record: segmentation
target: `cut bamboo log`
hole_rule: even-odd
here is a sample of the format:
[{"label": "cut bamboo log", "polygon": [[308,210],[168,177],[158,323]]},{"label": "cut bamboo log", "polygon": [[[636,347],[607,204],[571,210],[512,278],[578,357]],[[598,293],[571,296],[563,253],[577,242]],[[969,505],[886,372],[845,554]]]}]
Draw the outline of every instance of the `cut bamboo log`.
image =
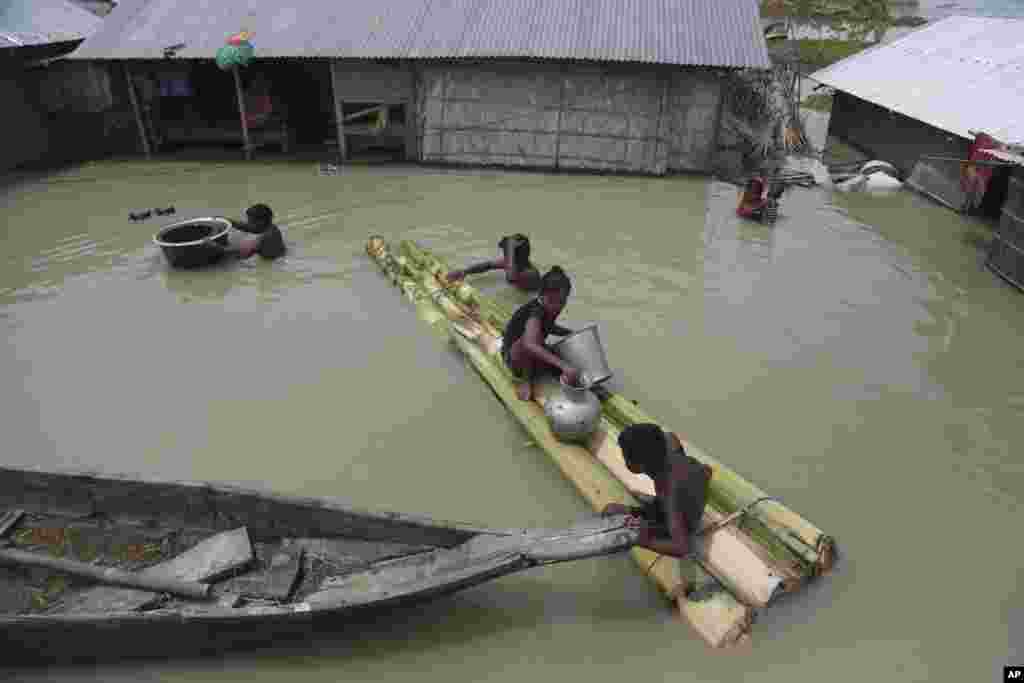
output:
[{"label": "cut bamboo log", "polygon": [[[545,450],[593,507],[598,511],[612,501],[632,505],[636,502],[623,485],[603,467],[595,467],[593,456],[584,448],[559,442],[552,433],[541,408],[537,403],[519,401],[512,386],[498,367],[491,361],[495,348],[486,350],[479,344],[495,338],[485,332],[485,326],[470,319],[455,317],[452,338],[496,394],[531,435],[534,443]],[[630,552],[642,569],[677,606],[680,616],[694,628],[706,643],[715,648],[732,645],[742,640],[749,632],[754,616],[753,609],[737,601],[730,592],[720,590],[707,598],[693,600],[678,594],[684,581],[690,585],[706,585],[716,582],[696,560],[660,562],[658,555],[642,548],[635,548]],[[435,295],[442,288],[435,282],[434,290],[426,291],[404,279],[401,290],[415,304],[420,317],[433,326],[446,324],[449,317],[436,306],[437,300],[449,301],[447,297]],[[402,278],[399,272],[404,265],[395,258],[382,238],[371,238],[366,250],[394,282]]]},{"label": "cut bamboo log", "polygon": [[[745,515],[740,525],[779,562],[787,566],[800,564],[807,579],[828,572],[833,566],[835,555],[833,538],[778,501],[772,500],[756,506]],[[729,514],[768,496],[722,463],[681,438],[688,454],[715,470],[709,494],[712,503],[723,513]],[[443,288],[444,276],[450,269],[447,263],[410,241],[404,241],[399,245],[405,269],[420,268],[419,281],[429,290]],[[460,301],[472,301],[469,312],[500,336],[512,312],[508,307],[480,295],[468,284],[460,282],[455,290]],[[642,411],[634,402],[620,395],[611,394],[603,403],[603,413],[622,427],[637,423],[655,423],[670,429]]]},{"label": "cut bamboo log", "polygon": [[179,580],[171,577],[149,576],[125,571],[111,567],[101,567],[90,564],[43,554],[10,549],[0,549],[0,563],[45,568],[89,579],[102,584],[141,589],[158,593],[166,593],[192,599],[204,599],[208,597],[210,589],[208,584]]}]

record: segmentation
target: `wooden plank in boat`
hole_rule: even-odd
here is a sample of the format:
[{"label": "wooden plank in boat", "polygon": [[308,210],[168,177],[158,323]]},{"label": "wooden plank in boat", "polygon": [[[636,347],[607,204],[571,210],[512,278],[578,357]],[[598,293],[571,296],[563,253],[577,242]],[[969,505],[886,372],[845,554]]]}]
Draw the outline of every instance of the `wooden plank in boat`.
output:
[{"label": "wooden plank in boat", "polygon": [[[174,558],[144,570],[140,573],[153,576],[171,577],[187,581],[211,582],[250,565],[254,559],[254,551],[245,526],[234,530],[214,535]],[[66,603],[62,611],[69,613],[130,611],[144,608],[157,601],[160,595],[147,591],[106,586],[98,586],[71,597]]]},{"label": "wooden plank in boat", "polygon": [[258,564],[256,569],[240,576],[230,579],[218,586],[218,589],[248,597],[266,598],[285,601],[290,597],[295,588],[302,564],[304,551],[300,548],[283,548],[279,545],[260,547],[257,552]]}]

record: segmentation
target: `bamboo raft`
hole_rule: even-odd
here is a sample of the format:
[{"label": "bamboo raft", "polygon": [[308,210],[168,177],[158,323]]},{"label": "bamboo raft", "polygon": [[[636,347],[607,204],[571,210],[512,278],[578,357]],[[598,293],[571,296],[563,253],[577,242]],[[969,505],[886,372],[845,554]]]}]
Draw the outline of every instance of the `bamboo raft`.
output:
[{"label": "bamboo raft", "polygon": [[[638,547],[630,550],[636,562],[707,644],[715,648],[732,646],[748,641],[756,612],[770,605],[781,594],[794,592],[834,567],[835,539],[680,436],[688,455],[714,468],[702,527],[715,529],[695,541],[695,553],[685,560],[673,560]],[[385,274],[415,306],[418,316],[443,336],[451,339],[518,421],[597,511],[612,502],[636,505],[638,498],[655,494],[651,479],[628,472],[616,438],[628,424],[653,422],[666,426],[643,412],[632,400],[602,390],[602,414],[598,428],[585,445],[566,444],[555,439],[543,411],[544,402],[557,388],[555,379],[542,380],[533,401],[520,401],[500,356],[502,330],[513,312],[465,283],[448,283],[449,264],[410,241],[403,241],[393,250],[382,237],[370,237],[366,250]],[[693,590],[683,595],[683,578]]]}]

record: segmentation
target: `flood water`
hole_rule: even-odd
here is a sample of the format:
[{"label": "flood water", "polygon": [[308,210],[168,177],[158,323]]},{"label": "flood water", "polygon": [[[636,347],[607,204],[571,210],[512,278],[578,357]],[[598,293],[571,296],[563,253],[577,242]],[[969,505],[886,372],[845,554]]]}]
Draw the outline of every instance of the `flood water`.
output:
[{"label": "flood water", "polygon": [[[841,566],[831,577],[760,615],[750,650],[734,655],[710,652],[676,619],[627,556],[567,564],[508,577],[443,600],[264,650],[203,658],[5,673],[13,680],[194,681],[519,681],[525,678],[596,681],[994,681],[1007,661],[1023,662],[1020,522],[1024,493],[1024,297],[981,267],[988,229],[907,192],[875,197],[797,189],[787,195],[775,228],[738,222],[734,187],[694,177],[651,179],[355,167],[336,177],[318,176],[312,163],[100,162],[7,187],[0,196],[5,250],[0,285],[3,462],[76,467],[262,486],[297,494],[341,497],[352,504],[496,526],[566,524],[590,510],[452,348],[433,337],[362,251],[368,235],[417,239],[457,263],[494,256],[499,236],[516,230],[530,233],[539,264],[561,264],[575,279],[565,323],[599,322],[619,389],[840,540]],[[150,240],[160,222],[130,223],[128,212],[171,204],[183,215],[237,214],[256,200],[272,205],[292,251],[282,262],[229,264],[206,272],[171,272]],[[472,281],[515,301],[494,273]]]}]

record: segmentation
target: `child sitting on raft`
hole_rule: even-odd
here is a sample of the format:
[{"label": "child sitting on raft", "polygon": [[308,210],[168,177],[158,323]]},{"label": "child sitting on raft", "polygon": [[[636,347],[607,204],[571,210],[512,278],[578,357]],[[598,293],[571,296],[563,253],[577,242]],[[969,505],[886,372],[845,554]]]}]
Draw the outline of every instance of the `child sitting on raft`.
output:
[{"label": "child sitting on raft", "polygon": [[522,382],[517,388],[517,394],[521,400],[531,400],[533,396],[533,384],[540,370],[550,368],[558,370],[567,384],[577,385],[580,379],[579,370],[558,357],[544,344],[548,335],[567,336],[574,332],[554,322],[562,311],[571,291],[571,281],[560,266],[554,266],[540,280],[540,293],[537,298],[523,305],[515,312],[505,328],[502,356],[507,367]]},{"label": "child sitting on raft", "polygon": [[503,237],[498,244],[500,254],[498,259],[478,263],[461,270],[454,270],[448,273],[447,278],[451,281],[457,281],[463,279],[466,275],[486,272],[491,270],[500,269],[505,270],[507,282],[524,291],[536,291],[540,285],[540,276],[538,270],[530,261],[531,246],[528,237],[522,234],[516,234]]}]

